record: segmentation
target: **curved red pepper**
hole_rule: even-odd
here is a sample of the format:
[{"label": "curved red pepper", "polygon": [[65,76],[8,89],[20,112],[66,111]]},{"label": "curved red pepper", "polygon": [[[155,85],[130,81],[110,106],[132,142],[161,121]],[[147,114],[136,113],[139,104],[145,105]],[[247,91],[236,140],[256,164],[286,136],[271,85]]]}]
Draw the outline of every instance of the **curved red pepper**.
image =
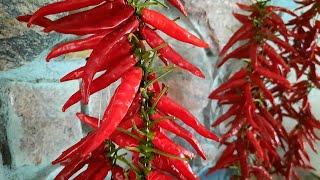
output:
[{"label": "curved red pepper", "polygon": [[208,130],[201,124],[198,121],[189,111],[182,107],[167,96],[162,96],[159,101],[157,105],[157,108],[162,112],[166,114],[169,114],[180,119],[182,121],[187,125],[191,127],[197,132],[201,135],[205,137],[209,138],[215,141],[219,141],[219,138],[213,133]]},{"label": "curved red pepper", "polygon": [[[187,70],[193,74],[199,77],[203,78],[205,77],[201,70],[187,61],[170,46],[166,44],[166,46],[158,50],[158,51],[160,55],[159,57],[165,62],[169,61],[181,68]],[[152,48],[156,48],[166,43],[155,31],[146,26],[143,26],[141,30],[140,30],[143,37]]]},{"label": "curved red pepper", "polygon": [[47,32],[54,31],[66,34],[86,35],[87,34],[95,34],[113,30],[121,24],[128,20],[134,13],[134,9],[130,6],[115,2],[116,3],[105,3],[94,8],[86,11],[84,11],[66,16],[54,21],[52,26],[47,27],[44,31]]},{"label": "curved red pepper", "polygon": [[135,31],[137,30],[139,23],[139,22],[136,17],[131,18],[133,19],[129,19],[129,22],[122,26],[118,28],[113,32],[109,35],[107,36],[103,39],[101,41],[93,51],[88,60],[85,66],[84,74],[83,75],[82,80],[81,92],[83,103],[87,104],[89,99],[90,89],[89,89],[91,85],[92,81],[93,78],[97,71],[105,62],[103,61],[105,56],[108,54],[114,45],[121,41],[122,38],[126,38],[125,35]]},{"label": "curved red pepper", "polygon": [[181,146],[175,143],[159,130],[154,131],[154,135],[152,141],[153,145],[158,149],[162,151],[176,156],[183,157],[185,156],[186,157],[191,159],[195,157],[195,155]]},{"label": "curved red pepper", "polygon": [[[97,92],[102,89],[106,88],[107,87],[111,84],[116,81],[127,71],[133,67],[136,63],[137,62],[135,57],[134,56],[130,56],[120,62],[115,68],[108,71],[93,81],[91,86],[89,90],[90,94],[91,95]],[[63,112],[67,110],[68,108],[81,100],[81,95],[80,91],[78,91],[72,95],[67,101],[64,105],[62,109]]]},{"label": "curved red pepper", "polygon": [[142,76],[142,68],[135,68],[126,73],[123,77],[121,83],[115,92],[104,114],[101,126],[94,132],[94,136],[90,139],[93,140],[86,146],[81,155],[84,156],[88,154],[97,148],[104,141],[109,138],[111,134],[115,131],[117,127],[125,116],[130,106],[134,99],[140,85],[141,80]]},{"label": "curved red pepper", "polygon": [[175,180],[177,179],[167,174],[165,174],[159,171],[153,171],[149,173],[146,179],[149,180]]},{"label": "curved red pepper", "polygon": [[[192,146],[203,159],[206,159],[205,154],[201,147],[199,142],[197,140],[193,135],[193,134],[188,131],[179,125],[172,121],[167,119],[163,119],[156,124],[160,127],[167,130],[184,139],[189,142]],[[155,120],[160,119],[163,117],[161,115],[156,113],[157,114],[152,115],[152,120]]]},{"label": "curved red pepper", "polygon": [[92,6],[97,5],[106,0],[63,0],[65,1],[56,2],[42,7],[33,14],[28,23],[28,27],[29,26],[37,19],[48,15],[61,13],[63,12],[75,10],[90,6]]},{"label": "curved red pepper", "polygon": [[191,44],[201,47],[208,48],[209,46],[208,44],[197,37],[193,35],[183,28],[178,25],[173,21],[167,18],[167,17],[160,13],[156,11],[145,8],[141,11],[141,16],[142,20],[148,24],[149,24],[165,33],[170,36],[180,41]]},{"label": "curved red pepper", "polygon": [[183,4],[180,0],[167,0],[167,1],[179,10],[183,15],[187,16],[187,13]]}]

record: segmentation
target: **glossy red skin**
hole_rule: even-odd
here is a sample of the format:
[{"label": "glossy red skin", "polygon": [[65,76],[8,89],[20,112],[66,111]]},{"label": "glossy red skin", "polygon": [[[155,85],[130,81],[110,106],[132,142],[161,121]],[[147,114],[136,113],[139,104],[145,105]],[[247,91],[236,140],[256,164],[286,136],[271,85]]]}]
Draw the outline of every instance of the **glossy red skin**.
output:
[{"label": "glossy red skin", "polygon": [[176,24],[175,22],[167,18],[167,17],[160,13],[156,11],[145,8],[141,11],[141,17],[144,22],[160,30],[170,36],[180,41],[187,43],[192,44],[199,47],[208,48],[209,46],[208,44],[190,33],[185,29]]},{"label": "glossy red skin", "polygon": [[221,85],[216,89],[209,95],[209,98],[217,96],[218,94],[226,90],[236,88],[242,87],[247,81],[244,79],[239,79],[235,80],[230,80],[226,82]]},{"label": "glossy red skin", "polygon": [[[108,71],[94,80],[91,85],[89,90],[90,94],[91,95],[107,87],[111,84],[116,81],[123,76],[123,74],[132,68],[136,63],[136,58],[133,56],[128,56],[130,57],[126,57],[126,59],[122,60],[121,61],[115,68]],[[62,109],[63,112],[67,110],[68,108],[81,100],[81,95],[80,91],[78,91],[72,95],[67,101],[64,105]]]},{"label": "glossy red skin", "polygon": [[103,61],[105,56],[108,54],[114,45],[121,41],[122,38],[127,38],[126,35],[137,30],[139,23],[139,22],[136,17],[132,17],[132,19],[129,19],[127,23],[120,27],[100,41],[100,42],[93,51],[90,56],[85,66],[84,74],[83,75],[82,79],[81,92],[83,103],[87,104],[89,99],[90,89],[89,89],[91,85],[94,75],[98,72],[99,68],[106,62]]},{"label": "glossy red skin", "polygon": [[47,56],[46,60],[48,61],[53,58],[72,52],[82,51],[84,50],[93,49],[106,35],[110,33],[109,31],[107,32],[105,32],[98,34],[93,35],[89,37],[68,42],[60,44],[54,47],[51,51]]},{"label": "glossy red skin", "polygon": [[[132,48],[131,44],[126,40],[128,39],[122,39],[119,43],[115,44],[115,45],[110,51],[104,58],[99,66],[98,68],[97,66],[97,71],[100,72],[106,70],[111,70],[114,68],[116,68],[119,63],[120,62],[126,57],[132,54]],[[84,66],[83,66],[69,73],[60,79],[60,82],[64,82],[66,81],[78,79],[82,77],[84,73],[86,67]]]},{"label": "glossy red skin", "polygon": [[155,130],[154,135],[152,140],[152,144],[158,149],[169,154],[174,155],[180,157],[186,157],[191,159],[194,158],[194,154],[187,150],[181,146],[175,143],[170,139],[163,133],[161,131]]},{"label": "glossy red skin", "polygon": [[189,142],[192,146],[203,159],[206,159],[205,154],[201,147],[199,142],[197,140],[193,135],[193,134],[188,131],[179,125],[174,122],[174,121],[166,119],[163,119],[162,118],[162,117],[160,114],[156,113],[151,117],[153,121],[154,120],[161,119],[163,120],[159,121],[156,125],[171,132],[184,139]]},{"label": "glossy red skin", "polygon": [[141,68],[136,67],[129,71],[123,76],[121,84],[119,85],[112,98],[104,114],[102,122],[100,127],[94,132],[94,136],[90,139],[92,140],[85,148],[82,153],[82,157],[90,153],[98,147],[102,143],[107,139],[109,139],[111,135],[116,129],[119,125],[125,116],[132,103],[139,88],[143,73]]},{"label": "glossy red skin", "polygon": [[[186,70],[199,77],[203,78],[205,77],[203,73],[202,73],[200,69],[190,63],[185,59],[178,53],[169,45],[165,45],[167,46],[163,47],[159,50],[158,51],[160,55],[158,56],[165,62],[171,62],[179,67]],[[166,43],[155,31],[150,28],[146,26],[142,26],[141,33],[143,37],[151,47],[152,48],[156,48]]]},{"label": "glossy red skin", "polygon": [[168,0],[168,2],[178,9],[184,16],[187,16],[187,13],[183,4],[180,0]]},{"label": "glossy red skin", "polygon": [[112,174],[111,179],[114,180],[126,180],[125,174],[124,173],[124,169],[122,167],[118,166],[113,166],[111,170]]},{"label": "glossy red skin", "polygon": [[248,39],[253,36],[253,32],[254,28],[251,24],[245,24],[235,32],[232,36],[227,43],[220,52],[219,56],[220,55],[221,56],[225,55],[226,52],[238,41]]},{"label": "glossy red skin", "polygon": [[94,34],[101,33],[107,31],[111,31],[115,28],[127,21],[134,13],[134,9],[130,6],[115,2],[116,3],[105,3],[94,8],[89,10],[69,15],[61,18],[53,22],[53,25],[48,27],[43,31],[47,32],[54,31],[66,34],[74,34],[79,35]]},{"label": "glossy red skin", "polygon": [[256,69],[256,71],[258,74],[270,79],[276,83],[286,88],[286,89],[290,89],[291,87],[291,85],[289,81],[284,77],[273,72],[261,67],[260,67]]},{"label": "glossy red skin", "polygon": [[182,180],[187,180],[187,178],[181,173],[179,171],[172,163],[170,159],[170,158],[165,157],[160,155],[155,155],[152,161],[152,166],[156,169],[164,171],[169,173],[177,177]]},{"label": "glossy red skin", "polygon": [[187,125],[191,127],[197,132],[204,137],[206,137],[215,141],[219,141],[219,138],[214,134],[208,130],[201,124],[199,122],[190,112],[175,102],[170,98],[166,96],[162,96],[159,101],[157,105],[157,108],[162,112],[169,115],[176,117],[182,121]]},{"label": "glossy red skin", "polygon": [[[39,18],[33,22],[34,24],[42,27],[45,28],[50,27],[48,26],[52,25],[53,21],[52,21],[49,19],[44,17],[40,17],[42,18]],[[25,15],[21,16],[18,16],[17,19],[18,21],[23,22],[28,22],[32,16],[33,15]]]},{"label": "glossy red skin", "polygon": [[174,178],[174,177],[167,174],[165,174],[159,171],[153,171],[149,173],[147,177],[147,180],[176,180],[176,178]]},{"label": "glossy red skin", "polygon": [[42,7],[33,14],[28,23],[29,26],[37,19],[48,15],[61,13],[64,12],[80,9],[85,7],[97,5],[104,1],[105,0],[70,0],[66,1],[62,1],[53,3]]}]

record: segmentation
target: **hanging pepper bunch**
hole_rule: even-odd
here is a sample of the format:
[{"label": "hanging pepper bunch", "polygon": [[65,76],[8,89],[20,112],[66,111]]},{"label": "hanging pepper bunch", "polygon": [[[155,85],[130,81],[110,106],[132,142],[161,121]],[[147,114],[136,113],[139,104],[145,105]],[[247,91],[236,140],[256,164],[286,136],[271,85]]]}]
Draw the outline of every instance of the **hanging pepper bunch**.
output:
[{"label": "hanging pepper bunch", "polygon": [[[63,170],[57,175],[56,179],[68,179],[76,174],[75,179],[104,179],[110,170],[114,179],[198,179],[186,160],[194,158],[194,154],[174,142],[167,135],[168,131],[188,141],[199,155],[205,159],[205,155],[199,143],[191,133],[175,122],[177,118],[201,135],[215,141],[220,140],[217,136],[208,130],[187,110],[167,96],[168,87],[158,81],[158,80],[173,70],[175,65],[197,76],[204,78],[203,73],[179,54],[159,36],[157,30],[161,31],[179,41],[206,48],[208,44],[190,33],[175,22],[158,12],[147,7],[154,5],[166,6],[157,0],[149,0],[145,1],[135,0],[65,0],[43,6],[32,15],[20,16],[18,20],[28,23],[28,27],[33,24],[43,27],[45,32],[53,31],[65,34],[71,34],[82,36],[82,38],[60,44],[53,48],[47,57],[48,61],[54,58],[69,53],[91,49],[92,51],[85,65],[71,72],[62,78],[62,82],[72,80],[83,80],[80,90],[73,94],[63,107],[63,112],[76,103],[81,102],[87,104],[91,95],[109,86],[117,80],[121,81],[104,113],[102,120],[79,112],[76,117],[93,128],[90,133],[60,155],[53,163],[64,165]],[[67,15],[55,20],[48,19],[48,15],[56,14],[78,10],[77,13]],[[186,11],[179,0],[167,0],[185,15]],[[164,62],[165,66],[154,68],[153,63],[157,55]]]},{"label": "hanging pepper bunch", "polygon": [[320,1],[311,0],[303,1],[295,1],[301,6],[296,9],[302,11],[301,15],[289,21],[288,25],[292,30],[294,39],[292,43],[297,53],[290,56],[289,61],[290,66],[294,71],[295,77],[295,82],[292,89],[288,92],[280,94],[282,105],[284,109],[284,115],[292,120],[294,120],[296,125],[294,127],[288,134],[288,149],[285,154],[284,157],[287,168],[284,175],[289,179],[299,179],[297,174],[295,171],[295,166],[309,170],[314,168],[310,164],[310,158],[306,150],[306,145],[308,145],[313,151],[317,153],[317,149],[315,147],[315,143],[320,140],[319,136],[315,132],[320,129],[320,122],[316,119],[311,110],[311,106],[309,102],[309,94],[313,88],[320,88],[320,78],[317,73],[317,69],[320,64],[319,57],[319,49],[318,42],[320,26],[317,17],[320,11],[319,9]]},{"label": "hanging pepper bunch", "polygon": [[[317,13],[319,5],[318,1],[308,1],[298,2],[306,6],[313,5],[310,9],[300,16],[284,8],[268,5],[268,0],[261,0],[251,5],[238,4],[239,8],[250,13],[247,15],[234,13],[234,17],[243,24],[232,36],[220,53],[222,60],[217,66],[222,65],[230,59],[243,59],[245,65],[218,88],[211,93],[210,98],[216,100],[222,105],[229,105],[229,110],[213,122],[214,127],[224,122],[230,127],[228,132],[222,136],[221,141],[226,147],[222,155],[214,167],[210,169],[209,174],[221,168],[235,168],[238,176],[244,179],[254,176],[259,179],[271,179],[271,174],[278,174],[290,179],[298,177],[293,170],[297,167],[311,169],[310,160],[304,145],[306,141],[315,152],[315,140],[319,139],[314,131],[320,128],[320,123],[313,115],[307,98],[311,87],[318,87],[319,79],[316,73],[316,67],[319,63],[317,55],[318,47],[316,42],[318,35],[318,22],[311,24],[312,19]],[[282,122],[288,118],[296,120],[298,125],[292,130],[285,129]],[[286,25],[278,13],[282,12],[291,15],[293,19]],[[297,78],[292,83],[287,80],[289,73],[292,69],[296,72]],[[228,53],[229,49],[238,42],[242,42],[239,47]],[[303,80],[302,75],[308,76]]]}]

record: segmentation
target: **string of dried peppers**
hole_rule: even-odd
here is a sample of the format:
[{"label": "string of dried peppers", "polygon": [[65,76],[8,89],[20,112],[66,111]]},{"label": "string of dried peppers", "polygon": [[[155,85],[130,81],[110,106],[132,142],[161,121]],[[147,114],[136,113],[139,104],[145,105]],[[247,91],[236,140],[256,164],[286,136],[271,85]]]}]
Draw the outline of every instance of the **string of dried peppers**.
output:
[{"label": "string of dried peppers", "polygon": [[[223,123],[228,127],[228,131],[221,137],[221,141],[226,147],[217,163],[209,170],[210,174],[221,168],[230,168],[235,170],[235,177],[246,179],[253,177],[260,179],[271,179],[274,174],[282,176],[289,180],[300,178],[295,171],[296,168],[313,169],[310,164],[310,158],[306,150],[307,143],[316,153],[315,142],[320,139],[316,132],[320,127],[320,123],[312,113],[308,95],[313,88],[319,88],[320,77],[316,73],[319,63],[319,47],[317,41],[319,34],[320,23],[316,18],[320,10],[320,0],[306,0],[294,1],[302,6],[297,9],[304,11],[299,16],[289,10],[279,7],[268,5],[268,0],[260,0],[251,5],[237,4],[241,10],[246,11],[248,15],[234,13],[234,16],[242,25],[231,37],[220,53],[222,59],[218,65],[219,67],[231,59],[243,60],[244,66],[219,87],[211,93],[210,98],[216,100],[222,105],[228,105],[229,109],[214,122],[213,127]],[[292,19],[286,24],[278,13],[285,13],[291,15]],[[285,128],[284,120],[296,121],[293,129]],[[239,42],[239,46],[232,51],[229,49]],[[288,80],[289,75],[292,80]]]},{"label": "string of dried peppers", "polygon": [[[158,30],[177,40],[197,46],[207,48],[208,44],[190,33],[175,22],[159,12],[149,9],[149,6],[158,5],[163,6],[165,5],[156,0],[64,0],[44,6],[31,15],[19,16],[18,20],[25,22],[30,26],[34,24],[43,27],[45,32],[55,31],[59,33],[83,36],[82,38],[60,44],[53,48],[47,57],[47,62],[51,59],[68,53],[91,49],[92,51],[85,65],[64,76],[60,81],[83,80],[79,91],[72,95],[63,107],[63,111],[78,102],[87,103],[91,95],[106,88],[116,81],[121,81],[100,120],[82,113],[77,113],[78,119],[89,125],[93,130],[73,146],[63,152],[53,163],[64,165],[63,170],[57,175],[56,179],[68,179],[72,177],[76,179],[104,179],[110,171],[113,179],[198,179],[187,162],[196,156],[170,139],[167,135],[167,131],[177,135],[189,142],[199,155],[205,160],[205,154],[199,143],[192,134],[175,122],[177,118],[206,138],[218,141],[218,137],[207,129],[187,110],[167,96],[167,87],[158,80],[171,72],[175,65],[204,79],[203,73],[180,55],[158,35]],[[48,19],[48,15],[56,14],[78,10],[79,12],[67,15],[55,20]],[[167,0],[185,15],[186,11],[179,0]],[[154,60],[158,55],[165,65],[154,69]]]}]

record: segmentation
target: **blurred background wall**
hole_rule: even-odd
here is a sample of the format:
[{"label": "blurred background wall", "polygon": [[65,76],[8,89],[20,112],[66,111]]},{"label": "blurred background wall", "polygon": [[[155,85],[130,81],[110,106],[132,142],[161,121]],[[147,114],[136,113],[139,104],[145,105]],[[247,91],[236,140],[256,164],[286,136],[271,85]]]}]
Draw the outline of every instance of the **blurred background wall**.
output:
[{"label": "blurred background wall", "polygon": [[[68,72],[84,64],[84,59],[88,52],[67,55],[56,59],[49,63],[45,63],[45,56],[54,44],[74,38],[73,36],[62,36],[55,33],[45,34],[38,27],[26,28],[26,24],[21,24],[14,18],[19,15],[31,13],[40,6],[54,0],[0,0],[0,7],[0,146],[0,179],[51,179],[55,172],[57,167],[50,166],[50,162],[69,146],[80,139],[86,131],[76,118],[75,113],[87,108],[89,115],[98,116],[102,113],[114,89],[115,85],[92,97],[88,106],[85,108],[78,104],[65,113],[61,113],[61,107],[67,99],[79,87],[79,82],[75,81],[61,84],[58,79]],[[217,107],[215,102],[208,101],[207,96],[211,90],[223,81],[239,65],[234,63],[226,65],[219,70],[214,68],[217,61],[217,52],[226,42],[230,36],[239,26],[232,16],[232,11],[238,11],[235,2],[245,2],[249,0],[202,0],[200,4],[198,0],[184,0],[190,16],[177,22],[193,31],[210,43],[212,49],[204,50],[183,44],[170,41],[184,56],[203,70],[207,77],[204,81],[185,72],[177,70],[165,80],[170,85],[170,95],[188,108],[209,128],[211,120],[224,110]],[[208,156],[208,161],[201,161],[197,159],[192,162],[195,169],[208,165],[213,165],[221,151],[216,143],[199,138]],[[313,162],[318,163],[316,167],[320,167],[320,159],[314,155]],[[276,2],[288,7],[289,1],[280,0]],[[179,16],[175,11],[168,12],[172,18]],[[212,129],[218,134],[225,130],[222,128]],[[314,97],[319,97],[316,92]],[[320,98],[315,98],[315,102]]]}]

